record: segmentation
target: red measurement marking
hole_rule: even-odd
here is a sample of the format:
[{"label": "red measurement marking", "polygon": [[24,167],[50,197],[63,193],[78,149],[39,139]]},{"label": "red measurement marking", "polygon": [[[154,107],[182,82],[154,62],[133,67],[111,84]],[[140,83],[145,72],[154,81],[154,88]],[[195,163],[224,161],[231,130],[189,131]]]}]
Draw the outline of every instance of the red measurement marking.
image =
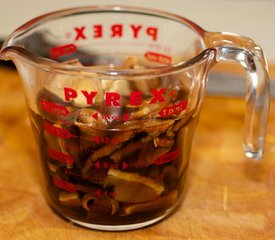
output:
[{"label": "red measurement marking", "polygon": [[44,125],[44,130],[50,134],[57,137],[64,139],[69,139],[73,136],[71,134],[68,130],[61,128],[57,127],[45,122]]},{"label": "red measurement marking", "polygon": [[110,169],[111,168],[115,169],[119,169],[119,165],[116,163],[110,163],[104,162],[103,164],[103,168],[106,169]]},{"label": "red measurement marking", "polygon": [[96,113],[92,115],[93,118],[98,121],[98,113]]},{"label": "red measurement marking", "polygon": [[97,197],[100,197],[101,195],[101,190],[100,189],[95,192],[95,193]]},{"label": "red measurement marking", "polygon": [[177,149],[173,151],[163,155],[155,159],[154,162],[157,165],[161,165],[172,161],[178,158],[179,156],[179,150]]},{"label": "red measurement marking", "polygon": [[[98,161],[94,163],[93,166],[99,170],[102,169],[108,169],[112,168],[115,169],[119,169],[119,164],[115,163],[102,162]],[[123,167],[121,168],[125,169],[128,165],[127,164],[123,162]]]},{"label": "red measurement marking", "polygon": [[154,62],[163,63],[168,65],[171,64],[172,60],[172,58],[170,56],[166,55],[153,52],[146,52],[145,55],[144,55],[147,60]]},{"label": "red measurement marking", "polygon": [[99,199],[101,196],[114,198],[115,194],[112,190],[112,192],[105,190],[98,189],[95,193],[95,194]]},{"label": "red measurement marking", "polygon": [[40,104],[43,110],[44,110],[50,113],[62,116],[66,116],[70,113],[68,109],[64,106],[61,106],[51,102],[49,102],[45,100],[40,100]]},{"label": "red measurement marking", "polygon": [[174,105],[169,106],[162,109],[159,113],[160,116],[163,117],[168,117],[172,115],[176,115],[182,112],[187,108],[188,103],[187,99],[186,101],[181,102]]},{"label": "red measurement marking", "polygon": [[100,165],[101,166],[99,161],[98,160],[95,164],[94,162],[94,166],[98,169],[100,169]]},{"label": "red measurement marking", "polygon": [[120,140],[118,137],[114,138],[107,137],[103,136],[94,136],[96,137],[92,137],[90,140],[98,144],[106,144],[110,143],[113,144],[117,144],[121,141]]},{"label": "red measurement marking", "polygon": [[129,119],[129,115],[126,113],[124,113],[120,115],[113,115],[101,114],[102,119],[110,121],[115,120],[117,120],[127,122]]},{"label": "red measurement marking", "polygon": [[66,45],[58,46],[51,48],[50,55],[51,53],[51,58],[54,59],[60,56],[62,56],[76,52],[77,48],[75,44],[68,44]]},{"label": "red measurement marking", "polygon": [[[124,113],[116,115],[105,114],[96,112],[97,113],[92,114],[91,116],[94,120],[98,121],[100,117],[104,120],[111,121],[122,121],[127,122],[129,119],[129,115],[126,113]],[[82,114],[85,116],[86,116],[86,114]],[[82,115],[81,112],[80,115]]]},{"label": "red measurement marking", "polygon": [[54,185],[66,191],[71,192],[72,192],[72,193],[77,191],[77,187],[76,185],[63,180],[56,176],[54,176],[53,179]]},{"label": "red measurement marking", "polygon": [[128,164],[123,161],[122,164],[122,169],[125,170],[128,166]]},{"label": "red measurement marking", "polygon": [[48,153],[50,157],[51,158],[62,163],[67,164],[72,164],[76,161],[69,155],[61,152],[56,151],[52,149],[48,149]]}]

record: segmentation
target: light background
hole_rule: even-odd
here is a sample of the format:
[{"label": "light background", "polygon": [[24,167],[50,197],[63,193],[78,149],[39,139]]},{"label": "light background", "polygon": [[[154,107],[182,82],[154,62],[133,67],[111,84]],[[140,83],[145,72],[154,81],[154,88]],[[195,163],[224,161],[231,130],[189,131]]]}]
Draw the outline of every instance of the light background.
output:
[{"label": "light background", "polygon": [[275,64],[275,0],[127,0],[52,0],[0,0],[0,38],[5,38],[9,33],[22,24],[30,19],[39,15],[50,11],[68,7],[88,5],[109,4],[118,4],[142,6],[169,11],[181,15],[190,19],[209,31],[219,31],[232,32],[250,37],[259,43],[263,47],[269,63]]}]

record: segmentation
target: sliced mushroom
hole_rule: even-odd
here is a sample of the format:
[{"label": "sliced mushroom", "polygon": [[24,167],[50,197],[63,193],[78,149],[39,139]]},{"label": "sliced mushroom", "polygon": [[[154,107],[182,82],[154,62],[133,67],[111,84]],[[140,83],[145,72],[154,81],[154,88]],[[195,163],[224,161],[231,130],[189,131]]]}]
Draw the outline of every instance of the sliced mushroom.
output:
[{"label": "sliced mushroom", "polygon": [[62,190],[59,194],[58,198],[60,202],[61,202],[66,205],[73,206],[81,206],[81,201],[79,197],[79,194],[77,192],[73,193],[63,191]]},{"label": "sliced mushroom", "polygon": [[164,103],[156,104],[151,104],[147,103],[145,104],[137,110],[131,113],[130,117],[129,115],[129,120],[146,119],[154,117],[154,118],[158,116],[159,111],[167,105],[169,104],[166,102],[162,102]]},{"label": "sliced mushroom", "polygon": [[95,193],[96,192],[93,192],[85,194],[83,198],[82,199],[82,206],[85,210],[90,211],[90,209],[93,205],[95,200],[98,198]]},{"label": "sliced mushroom", "polygon": [[113,82],[112,83],[109,89],[108,90],[109,92],[113,92],[118,93],[121,95],[119,96],[125,97],[129,97],[129,96],[131,92],[130,85],[129,87],[129,82],[126,80],[117,80]]},{"label": "sliced mushroom", "polygon": [[50,162],[48,162],[48,166],[50,170],[52,173],[56,173],[58,171],[59,167],[57,165]]},{"label": "sliced mushroom", "polygon": [[134,56],[130,56],[125,60],[124,64],[119,68],[124,69],[132,69],[136,66],[138,65],[138,58]]},{"label": "sliced mushroom", "polygon": [[82,169],[82,174],[85,176],[87,176],[94,163],[95,162],[99,159],[106,156],[110,155],[112,153],[116,150],[121,148],[122,146],[122,144],[114,145],[116,144],[108,144],[102,146],[102,147],[96,150],[90,155],[85,164],[83,168]]},{"label": "sliced mushroom", "polygon": [[166,132],[166,136],[170,138],[174,138],[175,136],[175,134],[173,130],[174,125],[172,125]]},{"label": "sliced mushroom", "polygon": [[79,191],[84,193],[88,193],[97,192],[95,191],[99,188],[97,187],[93,187],[80,184],[76,184],[78,192]]},{"label": "sliced mushroom", "polygon": [[109,143],[104,145],[98,149],[95,150],[88,158],[82,170],[82,172],[84,176],[87,175],[93,164],[95,162],[99,159],[103,157],[108,156],[111,154],[116,150],[120,149],[124,144],[126,142],[133,139],[136,135],[136,133],[140,132],[143,130],[141,129],[137,129],[139,130],[131,131],[125,131],[117,133],[112,136],[113,139],[115,139],[115,144],[113,143]]},{"label": "sliced mushroom", "polygon": [[72,65],[79,66],[83,66],[79,59],[77,58],[73,58],[75,59],[70,59],[62,62],[62,63]]},{"label": "sliced mushroom", "polygon": [[143,176],[137,173],[124,172],[120,170],[114,169],[109,169],[108,174],[105,180],[105,186],[114,186],[114,199],[118,201],[125,202],[129,202],[131,203],[148,201],[153,199],[159,196],[164,190],[164,188],[162,184],[153,180],[153,179]]},{"label": "sliced mushroom", "polygon": [[120,149],[114,152],[110,155],[110,159],[112,159],[115,163],[119,163],[122,159],[126,158],[134,154],[142,149],[144,144],[139,141],[132,141]]},{"label": "sliced mushroom", "polygon": [[184,115],[183,116],[181,119],[176,122],[173,128],[173,131],[176,132],[180,130],[183,126],[187,124],[192,117],[192,116],[194,112],[192,111],[188,113],[187,113]]},{"label": "sliced mushroom", "polygon": [[163,137],[163,138],[158,137],[156,138],[155,138],[153,142],[156,149],[158,147],[170,148],[172,147],[175,141],[170,139],[171,138],[167,138]]},{"label": "sliced mushroom", "polygon": [[124,207],[123,210],[124,215],[128,215],[127,216],[137,212],[143,212],[152,211],[163,208],[168,208],[174,205],[175,201],[177,200],[178,194],[177,190],[170,192],[169,194],[152,200],[147,202],[141,203],[130,204]]},{"label": "sliced mushroom", "polygon": [[97,212],[101,212],[110,215],[114,215],[117,211],[119,207],[119,205],[117,201],[108,197],[99,197],[94,193],[89,193],[85,194],[82,200],[82,207],[86,210],[90,212],[96,211]]},{"label": "sliced mushroom", "polygon": [[163,121],[163,123],[157,126],[153,127],[147,127],[145,130],[147,134],[147,136],[141,139],[142,144],[143,143],[146,143],[152,140],[165,132],[172,126],[173,126],[174,122],[173,120],[169,120],[167,121]]},{"label": "sliced mushroom", "polygon": [[[57,99],[61,100],[61,102],[65,103],[64,94],[64,86],[72,89],[78,93],[81,93],[81,90],[84,90],[88,92],[95,91],[98,93],[94,98],[94,105],[100,105],[102,97],[102,93],[101,82],[97,74],[90,72],[78,72],[78,75],[54,74],[52,78],[47,80],[49,81],[45,85],[44,89],[48,96],[50,96],[50,99]],[[75,98],[71,99],[70,104],[75,107],[80,108],[89,106],[85,97],[84,94],[80,94]],[[67,64],[78,66],[83,66],[77,59],[73,59],[65,62]]]}]

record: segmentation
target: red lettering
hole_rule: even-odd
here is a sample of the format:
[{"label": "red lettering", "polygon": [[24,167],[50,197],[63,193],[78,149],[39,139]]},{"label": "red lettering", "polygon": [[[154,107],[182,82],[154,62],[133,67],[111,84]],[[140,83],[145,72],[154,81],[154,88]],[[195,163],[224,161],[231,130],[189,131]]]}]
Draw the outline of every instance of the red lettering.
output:
[{"label": "red lettering", "polygon": [[83,90],[81,91],[86,98],[87,104],[92,105],[93,104],[93,100],[97,93],[98,92],[91,92],[89,93],[85,90]]},{"label": "red lettering", "polygon": [[53,179],[54,185],[66,191],[71,192],[73,193],[77,191],[77,187],[76,185],[69,182],[63,180],[56,176],[54,176]]},{"label": "red lettering", "polygon": [[156,41],[158,37],[158,29],[155,27],[148,27],[146,30],[146,34],[152,38],[152,40]]},{"label": "red lettering", "polygon": [[85,36],[84,31],[86,27],[84,26],[80,27],[77,27],[73,29],[76,31],[76,35],[75,40],[76,41],[80,39],[86,39],[86,34]]},{"label": "red lettering", "polygon": [[163,96],[161,95],[165,92],[166,88],[162,88],[159,90],[155,89],[151,90],[151,94],[152,93],[154,97],[153,98],[150,102],[150,104],[153,104],[157,102],[165,102],[165,100]]},{"label": "red lettering", "polygon": [[136,25],[138,26],[132,25],[130,25],[130,26],[133,31],[133,36],[134,38],[138,38],[138,35],[142,27],[141,25]]},{"label": "red lettering", "polygon": [[51,53],[51,58],[55,59],[56,58],[60,56],[62,56],[68,54],[74,53],[77,49],[77,47],[73,44],[68,44],[66,45],[58,46],[51,48],[50,55]]},{"label": "red lettering", "polygon": [[96,38],[102,38],[103,36],[103,30],[102,25],[95,25],[93,26],[94,30],[94,33],[93,37]]},{"label": "red lettering", "polygon": [[70,132],[68,130],[58,127],[55,126],[45,122],[44,125],[44,127],[45,131],[54,136],[65,139],[70,139],[72,136]]},{"label": "red lettering", "polygon": [[52,149],[48,149],[48,151],[49,157],[55,160],[65,164],[69,164],[70,165],[74,163],[75,161],[70,155],[62,153],[63,152],[58,152]]},{"label": "red lettering", "polygon": [[171,105],[164,108],[159,112],[159,115],[162,117],[168,117],[172,115],[177,115],[182,112],[186,109],[188,104],[188,100],[185,100],[185,101],[177,103],[178,104]]},{"label": "red lettering", "polygon": [[112,38],[117,37],[122,37],[123,29],[123,25],[121,24],[114,24],[116,25],[112,25],[111,28],[112,33],[111,36]]},{"label": "red lettering", "polygon": [[45,100],[41,99],[40,102],[41,108],[46,111],[57,115],[64,116],[68,116],[70,113],[68,109],[64,106],[59,105],[51,102],[49,102]]},{"label": "red lettering", "polygon": [[69,101],[73,98],[76,98],[77,96],[77,92],[73,89],[65,87],[64,88],[65,101]]},{"label": "red lettering", "polygon": [[130,105],[133,106],[138,106],[142,104],[142,92],[140,91],[134,91],[136,92],[131,92],[130,95]]},{"label": "red lettering", "polygon": [[146,59],[148,59],[150,61],[162,63],[167,64],[171,64],[172,60],[172,58],[170,56],[154,52],[146,52],[144,55]]},{"label": "red lettering", "polygon": [[120,106],[119,99],[120,101],[120,95],[118,93],[112,92],[107,92],[106,95],[105,103],[108,107],[113,105],[114,106]]},{"label": "red lettering", "polygon": [[156,165],[160,165],[165,164],[172,161],[176,160],[179,156],[180,152],[179,154],[179,149],[177,149],[173,151],[158,157],[154,160],[154,162]]}]

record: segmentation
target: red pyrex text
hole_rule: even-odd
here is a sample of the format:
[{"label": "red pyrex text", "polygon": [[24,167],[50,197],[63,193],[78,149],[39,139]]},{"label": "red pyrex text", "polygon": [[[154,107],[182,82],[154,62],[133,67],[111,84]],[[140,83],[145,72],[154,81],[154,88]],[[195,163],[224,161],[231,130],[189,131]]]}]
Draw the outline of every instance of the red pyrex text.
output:
[{"label": "red pyrex text", "polygon": [[158,29],[157,27],[149,26],[145,26],[138,24],[131,24],[127,25],[121,24],[111,24],[113,25],[107,27],[102,24],[97,24],[88,26],[85,25],[74,27],[74,41],[85,40],[92,38],[95,39],[99,39],[104,37],[117,38],[123,38],[127,31],[127,36],[130,32],[130,36],[133,38],[140,38],[141,36],[145,36],[153,41],[157,41],[158,37]]},{"label": "red pyrex text", "polygon": [[[80,90],[80,92],[78,92],[74,89],[65,87],[64,89],[64,93],[65,101],[69,102],[74,99],[78,97],[78,93],[85,97],[86,103],[88,105],[93,105],[95,96],[97,95],[97,91],[93,91],[89,92],[85,90]],[[104,102],[106,107],[110,107],[112,106],[117,107],[122,106],[120,102],[121,98],[120,94],[116,92],[106,92],[104,98]],[[151,90],[152,98],[149,104],[153,104],[158,103],[165,102],[165,99],[163,95],[165,93],[166,89],[167,88],[162,88],[160,89],[153,89]],[[143,92],[139,91],[134,91],[130,93],[129,98],[129,105],[134,106],[138,106],[142,105],[143,96]]]}]

